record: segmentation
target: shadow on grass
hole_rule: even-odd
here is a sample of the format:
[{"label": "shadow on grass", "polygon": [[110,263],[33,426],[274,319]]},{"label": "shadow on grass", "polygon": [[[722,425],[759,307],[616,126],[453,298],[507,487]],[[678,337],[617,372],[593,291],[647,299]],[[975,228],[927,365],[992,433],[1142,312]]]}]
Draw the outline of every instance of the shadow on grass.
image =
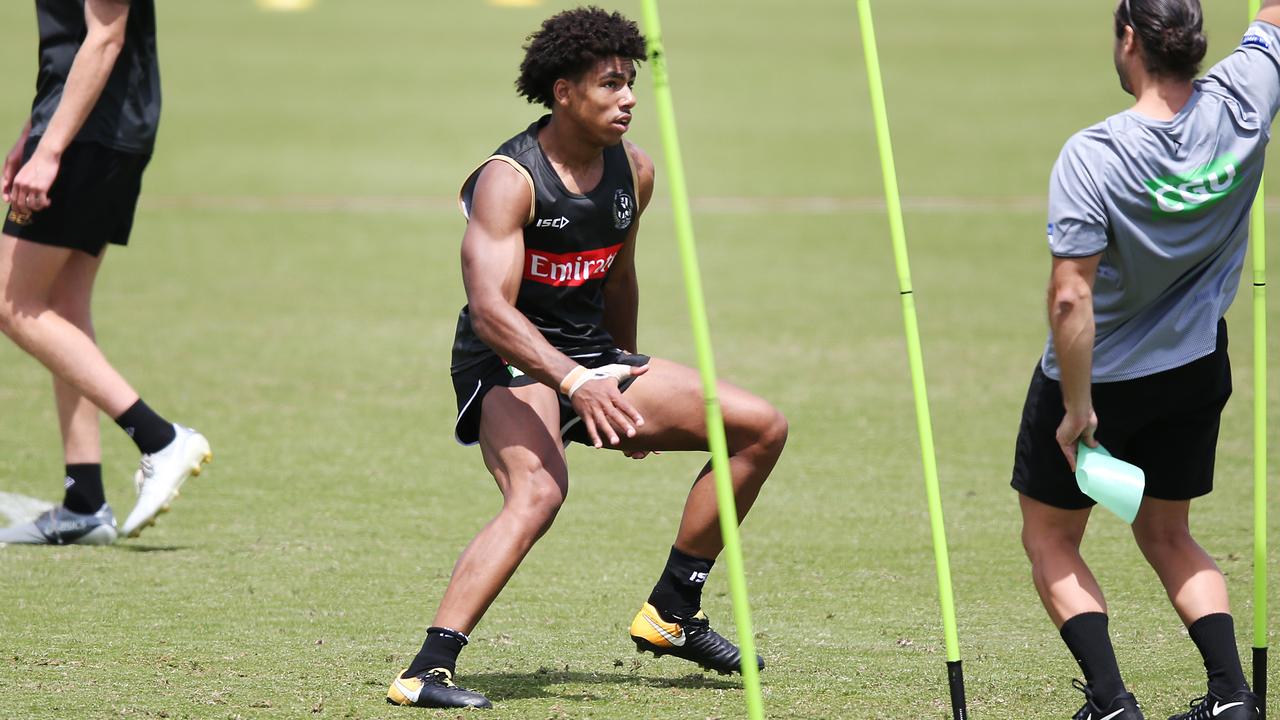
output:
[{"label": "shadow on grass", "polygon": [[460,681],[467,687],[482,692],[494,702],[536,698],[550,698],[568,700],[591,700],[596,698],[548,692],[549,688],[561,685],[598,685],[629,686],[637,688],[726,689],[741,689],[741,683],[694,674],[678,677],[657,677],[625,672],[593,672],[548,670],[544,668],[532,673],[486,673],[468,674]]},{"label": "shadow on grass", "polygon": [[142,545],[130,543],[117,543],[110,546],[115,550],[119,551],[141,553],[164,552],[178,552],[188,550],[189,546],[167,545]]}]

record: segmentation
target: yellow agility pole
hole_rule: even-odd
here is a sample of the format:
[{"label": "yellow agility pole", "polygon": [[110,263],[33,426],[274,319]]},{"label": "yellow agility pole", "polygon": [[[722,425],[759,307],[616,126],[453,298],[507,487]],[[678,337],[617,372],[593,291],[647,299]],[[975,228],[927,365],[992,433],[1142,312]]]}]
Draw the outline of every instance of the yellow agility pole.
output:
[{"label": "yellow agility pole", "polygon": [[936,464],[919,332],[911,282],[903,219],[888,122],[887,111],[869,0],[857,0],[876,133],[884,178],[886,203],[900,290],[908,352],[932,533],[947,656],[947,665],[953,720],[964,720],[968,717],[947,546]]},{"label": "yellow agility pole", "polygon": [[656,0],[643,0],[643,15],[657,109],[668,172],[677,240],[679,244],[690,315],[706,407],[706,420],[724,549],[741,658],[741,669],[749,719],[763,720],[763,707],[738,525],[738,518],[731,480],[723,419],[716,390],[716,376],[704,296],[701,283],[689,203],[678,141],[674,110]]}]

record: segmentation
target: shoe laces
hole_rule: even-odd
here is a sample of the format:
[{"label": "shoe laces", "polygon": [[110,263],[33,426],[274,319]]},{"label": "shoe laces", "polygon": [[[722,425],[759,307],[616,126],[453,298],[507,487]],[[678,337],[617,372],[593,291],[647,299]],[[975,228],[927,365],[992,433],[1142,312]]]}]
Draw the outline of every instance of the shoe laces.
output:
[{"label": "shoe laces", "polygon": [[139,471],[135,476],[135,487],[140,494],[146,482],[154,477],[155,471],[152,456],[144,454],[141,458],[139,466]]},{"label": "shoe laces", "polygon": [[1200,717],[1207,717],[1206,711],[1208,710],[1209,700],[1209,694],[1192,700],[1189,704],[1189,711],[1184,717],[1188,720],[1195,720]]},{"label": "shoe laces", "polygon": [[432,684],[438,685],[451,688],[456,688],[458,687],[453,680],[452,672],[445,668],[434,668],[423,673],[419,677],[425,684],[430,677]]},{"label": "shoe laces", "polygon": [[1097,709],[1093,696],[1093,690],[1085,683],[1077,678],[1073,678],[1072,682],[1072,686],[1084,694],[1086,702],[1077,713],[1073,716],[1073,720],[1083,720],[1089,716],[1093,709]]}]

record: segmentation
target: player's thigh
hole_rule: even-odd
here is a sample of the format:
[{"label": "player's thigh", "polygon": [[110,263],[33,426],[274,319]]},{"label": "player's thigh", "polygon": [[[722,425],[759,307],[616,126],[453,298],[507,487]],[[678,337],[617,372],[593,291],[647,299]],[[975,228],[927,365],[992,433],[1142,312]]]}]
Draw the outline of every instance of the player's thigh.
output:
[{"label": "player's thigh", "polygon": [[68,261],[73,251],[65,248],[44,245],[23,240],[4,233],[0,238],[0,304],[10,307],[19,308],[30,303],[47,303],[52,288],[60,272]]},{"label": "player's thigh", "polygon": [[559,434],[559,401],[555,391],[541,383],[518,387],[494,387],[484,397],[479,427],[479,442],[486,467],[490,470],[508,502],[529,496],[535,499],[548,500],[547,494],[558,494],[562,501],[567,492],[567,470],[564,451]]},{"label": "player's thigh", "polygon": [[[624,396],[640,413],[644,420],[635,437],[624,440],[621,447],[624,451],[643,450],[707,450],[706,409],[700,374],[695,369],[667,360],[653,358],[646,373],[636,378]],[[717,385],[717,394],[724,419],[727,438],[731,449],[753,442],[763,434],[785,434],[786,420],[770,403],[749,392],[730,383],[720,381]]]},{"label": "player's thigh", "polygon": [[97,256],[82,252],[72,252],[54,280],[50,295],[50,305],[60,314],[78,324],[87,323],[90,313],[93,289],[96,278],[106,254],[105,246]]}]

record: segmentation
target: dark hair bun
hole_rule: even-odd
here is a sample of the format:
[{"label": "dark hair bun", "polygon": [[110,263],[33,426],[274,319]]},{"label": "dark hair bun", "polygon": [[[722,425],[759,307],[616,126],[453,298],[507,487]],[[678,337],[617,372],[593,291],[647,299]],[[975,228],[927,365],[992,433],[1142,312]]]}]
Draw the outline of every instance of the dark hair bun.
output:
[{"label": "dark hair bun", "polygon": [[[1196,76],[1207,51],[1207,38],[1203,31],[1203,15],[1200,0],[1131,0],[1121,4],[1116,14],[1116,36],[1122,38],[1125,26],[1132,26],[1145,54],[1145,68],[1152,74],[1190,80]],[[1130,18],[1126,16],[1126,9],[1133,14]]]}]

